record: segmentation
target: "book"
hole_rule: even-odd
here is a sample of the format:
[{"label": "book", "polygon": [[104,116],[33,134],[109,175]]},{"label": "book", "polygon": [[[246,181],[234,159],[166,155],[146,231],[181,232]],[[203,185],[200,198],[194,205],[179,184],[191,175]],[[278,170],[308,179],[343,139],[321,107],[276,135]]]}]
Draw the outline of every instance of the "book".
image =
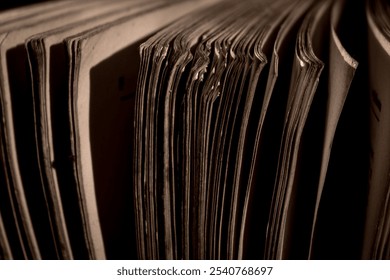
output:
[{"label": "book", "polygon": [[38,3],[0,12],[0,53],[1,155],[0,184],[0,259],[389,259],[389,155],[386,92],[388,88],[386,76],[389,35],[389,7],[385,1],[246,0],[239,2],[231,0],[146,0],[93,0],[85,1],[62,0]]}]

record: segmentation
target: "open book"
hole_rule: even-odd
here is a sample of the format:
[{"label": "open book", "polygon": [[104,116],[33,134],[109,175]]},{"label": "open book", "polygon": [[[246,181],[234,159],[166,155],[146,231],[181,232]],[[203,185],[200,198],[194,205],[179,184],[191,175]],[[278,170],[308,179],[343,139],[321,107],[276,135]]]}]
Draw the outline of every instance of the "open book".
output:
[{"label": "open book", "polygon": [[0,133],[0,258],[7,259],[362,259],[390,259],[390,204],[389,200],[390,136],[387,68],[389,67],[390,7],[385,1],[279,0],[197,0],[180,1],[164,0],[60,0],[0,12]]}]

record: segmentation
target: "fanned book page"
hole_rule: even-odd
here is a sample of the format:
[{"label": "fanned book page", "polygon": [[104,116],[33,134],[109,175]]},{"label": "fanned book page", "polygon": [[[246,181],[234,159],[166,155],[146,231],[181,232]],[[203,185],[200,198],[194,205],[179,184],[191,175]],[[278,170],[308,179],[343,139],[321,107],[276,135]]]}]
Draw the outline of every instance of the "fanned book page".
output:
[{"label": "fanned book page", "polygon": [[[73,221],[68,223],[69,230],[63,225],[65,233],[67,232],[72,254],[77,258],[87,258],[90,253],[86,238],[87,229],[80,213],[81,206],[77,195],[76,180],[72,170],[71,150],[69,134],[68,110],[62,105],[68,102],[67,90],[68,86],[68,66],[66,49],[63,44],[64,38],[95,28],[146,9],[162,6],[163,2],[150,1],[141,6],[140,1],[106,1],[92,8],[75,22],[43,33],[37,34],[25,41],[29,52],[31,72],[33,79],[33,86],[34,110],[36,134],[39,135],[37,150],[41,173],[50,192],[50,198],[53,202],[54,210],[62,219],[61,223],[65,223],[64,220]],[[81,229],[85,234],[75,234]],[[63,210],[61,203],[66,204]]]},{"label": "fanned book page", "polygon": [[389,183],[390,159],[390,148],[387,143],[390,141],[390,126],[388,105],[390,101],[390,97],[387,93],[390,85],[388,79],[384,78],[390,65],[390,50],[389,46],[390,32],[389,9],[387,1],[373,1],[367,4],[368,36],[368,43],[370,94],[370,164],[368,202],[367,209],[367,215],[365,227],[364,252],[364,258],[371,258],[375,238],[375,233],[380,223],[380,212],[385,203],[385,199]]},{"label": "fanned book page", "polygon": [[47,190],[42,186],[42,178],[39,174],[35,149],[34,122],[32,108],[31,85],[29,81],[27,54],[24,45],[25,40],[34,34],[58,27],[78,19],[84,15],[91,8],[100,4],[99,1],[93,2],[89,1],[85,3],[65,5],[60,11],[56,3],[52,9],[44,9],[39,15],[21,19],[1,26],[1,44],[0,48],[1,62],[1,93],[3,121],[2,125],[3,141],[3,153],[6,169],[5,173],[9,195],[12,202],[13,211],[15,216],[17,234],[21,245],[22,253],[25,257],[40,258],[69,258],[70,256],[64,232],[60,224],[55,222],[61,217],[53,216],[50,201],[46,201]]},{"label": "fanned book page", "polygon": [[200,259],[389,259],[390,255],[390,165],[388,81],[390,28],[390,6],[386,0],[242,0],[90,0],[86,1],[58,0],[0,11],[0,259]]}]

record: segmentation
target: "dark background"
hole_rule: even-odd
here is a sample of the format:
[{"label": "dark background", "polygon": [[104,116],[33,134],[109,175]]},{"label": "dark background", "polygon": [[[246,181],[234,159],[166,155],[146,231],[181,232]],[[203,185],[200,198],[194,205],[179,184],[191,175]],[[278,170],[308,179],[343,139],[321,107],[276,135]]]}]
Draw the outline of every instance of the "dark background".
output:
[{"label": "dark background", "polygon": [[0,11],[6,10],[8,9],[15,8],[21,6],[27,5],[40,2],[46,2],[50,0],[1,0],[0,3]]}]

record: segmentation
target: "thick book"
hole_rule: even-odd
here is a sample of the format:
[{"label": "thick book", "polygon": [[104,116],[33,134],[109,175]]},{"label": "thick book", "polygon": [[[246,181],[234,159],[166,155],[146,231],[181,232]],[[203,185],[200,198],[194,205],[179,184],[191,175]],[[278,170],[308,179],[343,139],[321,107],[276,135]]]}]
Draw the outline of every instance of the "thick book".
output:
[{"label": "thick book", "polygon": [[0,12],[0,158],[0,258],[7,259],[389,259],[390,216],[389,204],[390,138],[387,69],[389,65],[390,7],[386,1],[272,0],[186,0],[91,0],[85,1],[61,0],[44,2]]}]

